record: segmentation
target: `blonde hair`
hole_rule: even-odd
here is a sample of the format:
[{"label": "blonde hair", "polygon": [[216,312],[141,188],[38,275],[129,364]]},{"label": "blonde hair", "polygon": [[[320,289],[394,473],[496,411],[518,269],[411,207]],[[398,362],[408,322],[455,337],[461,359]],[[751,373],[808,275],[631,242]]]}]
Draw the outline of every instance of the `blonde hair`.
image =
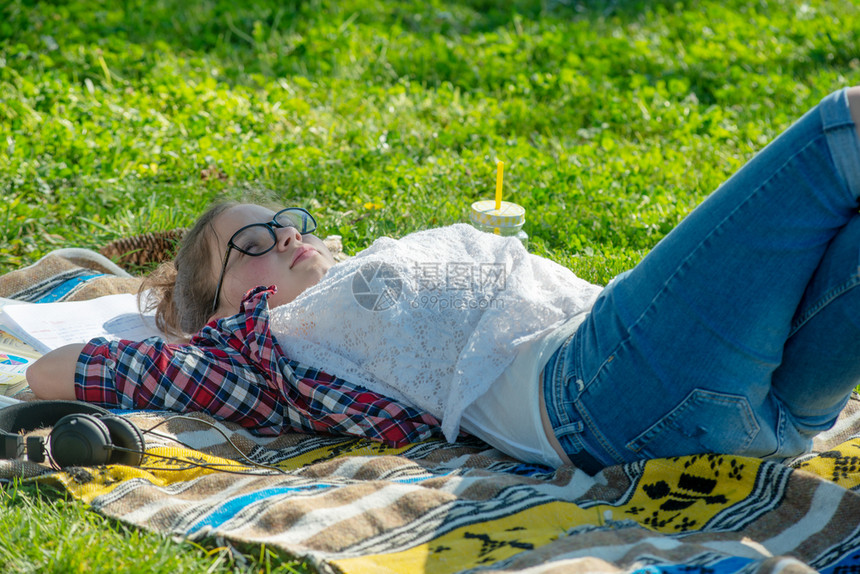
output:
[{"label": "blonde hair", "polygon": [[186,339],[204,327],[211,315],[211,309],[216,287],[211,265],[213,258],[212,250],[214,230],[212,226],[214,219],[238,203],[232,202],[221,202],[213,205],[199,217],[195,224],[185,235],[173,261],[162,264],[143,280],[139,295],[152,288],[156,297],[149,297],[145,303],[149,309],[155,308],[157,326],[167,335],[176,339]]}]

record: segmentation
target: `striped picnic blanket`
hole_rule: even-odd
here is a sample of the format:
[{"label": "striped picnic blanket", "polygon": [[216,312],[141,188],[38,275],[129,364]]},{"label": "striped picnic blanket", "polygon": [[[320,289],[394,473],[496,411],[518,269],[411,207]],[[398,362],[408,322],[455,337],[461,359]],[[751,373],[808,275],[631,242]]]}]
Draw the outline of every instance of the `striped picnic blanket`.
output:
[{"label": "striped picnic blanket", "polygon": [[[555,470],[516,462],[477,441],[449,445],[437,439],[394,450],[366,440],[290,434],[266,442],[239,428],[199,414],[179,419],[162,412],[125,414],[142,429],[154,428],[159,436],[148,435],[147,457],[140,468],[113,466],[43,473],[38,480],[58,484],[102,514],[153,531],[242,548],[262,544],[309,560],[322,572],[461,572],[484,571],[573,572],[790,571],[854,572],[860,567],[860,438],[840,440],[860,424],[860,400],[854,400],[844,414],[839,429],[824,436],[819,445],[841,440],[838,446],[789,465],[731,456],[703,455],[613,467],[592,478],[570,468]],[[28,475],[45,471],[33,463],[9,462],[0,465],[0,474]],[[282,472],[256,467],[243,460],[239,451],[256,462],[279,468]]]},{"label": "striped picnic blanket", "polygon": [[433,439],[396,450],[365,440],[293,433],[271,438],[254,437],[236,425],[221,423],[201,414],[179,417],[159,412],[122,413],[147,432],[147,456],[140,467],[75,468],[60,472],[26,461],[0,461],[0,477],[22,476],[58,485],[102,514],[145,529],[246,549],[263,544],[289,555],[306,558],[321,572],[596,572],[853,572],[860,571],[860,398],[854,397],[843,412],[836,427],[816,438],[815,453],[782,463],[724,455],[689,456],[611,467],[592,478],[570,467],[555,470],[520,463],[474,439],[453,444]]}]

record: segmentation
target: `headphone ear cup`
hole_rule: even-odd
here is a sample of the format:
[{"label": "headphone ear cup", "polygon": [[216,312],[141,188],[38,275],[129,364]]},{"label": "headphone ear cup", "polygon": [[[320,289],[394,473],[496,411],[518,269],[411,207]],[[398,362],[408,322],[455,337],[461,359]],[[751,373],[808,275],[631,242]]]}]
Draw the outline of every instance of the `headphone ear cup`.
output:
[{"label": "headphone ear cup", "polygon": [[54,426],[50,434],[50,449],[52,458],[60,467],[77,466],[94,466],[107,464],[109,460],[111,451],[111,439],[109,431],[103,422],[91,415],[72,414],[61,418]]},{"label": "headphone ear cup", "polygon": [[109,464],[120,464],[130,466],[139,466],[142,460],[145,449],[145,441],[142,433],[139,428],[129,421],[121,417],[113,416],[100,416],[100,420],[107,428],[113,446],[129,450],[120,450],[114,449],[110,455]]}]

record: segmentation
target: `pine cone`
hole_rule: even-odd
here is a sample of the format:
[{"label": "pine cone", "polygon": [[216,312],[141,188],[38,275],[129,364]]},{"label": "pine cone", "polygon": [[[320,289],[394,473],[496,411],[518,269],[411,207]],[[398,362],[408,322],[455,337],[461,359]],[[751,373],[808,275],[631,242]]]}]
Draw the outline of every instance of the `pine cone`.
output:
[{"label": "pine cone", "polygon": [[173,256],[178,245],[187,229],[179,228],[167,231],[149,233],[116,240],[99,249],[100,253],[122,266],[143,266],[153,263],[159,263],[170,260]]}]

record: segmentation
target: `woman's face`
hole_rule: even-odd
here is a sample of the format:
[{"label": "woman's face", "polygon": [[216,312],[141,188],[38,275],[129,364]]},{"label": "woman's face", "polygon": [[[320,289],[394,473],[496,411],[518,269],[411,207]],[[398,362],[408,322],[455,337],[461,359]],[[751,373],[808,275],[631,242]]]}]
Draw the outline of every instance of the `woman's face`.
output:
[{"label": "woman's face", "polygon": [[[241,299],[247,291],[261,285],[266,286],[277,285],[277,293],[269,299],[269,306],[273,307],[293,301],[300,293],[319,282],[335,261],[321,239],[311,234],[302,235],[294,227],[274,228],[277,241],[274,248],[262,255],[250,256],[232,248],[224,274],[215,317],[232,315],[238,312]],[[230,239],[237,230],[249,224],[270,222],[275,214],[272,210],[253,204],[241,204],[230,208],[216,217],[212,223],[214,230],[212,263],[213,282],[218,280]]]}]

